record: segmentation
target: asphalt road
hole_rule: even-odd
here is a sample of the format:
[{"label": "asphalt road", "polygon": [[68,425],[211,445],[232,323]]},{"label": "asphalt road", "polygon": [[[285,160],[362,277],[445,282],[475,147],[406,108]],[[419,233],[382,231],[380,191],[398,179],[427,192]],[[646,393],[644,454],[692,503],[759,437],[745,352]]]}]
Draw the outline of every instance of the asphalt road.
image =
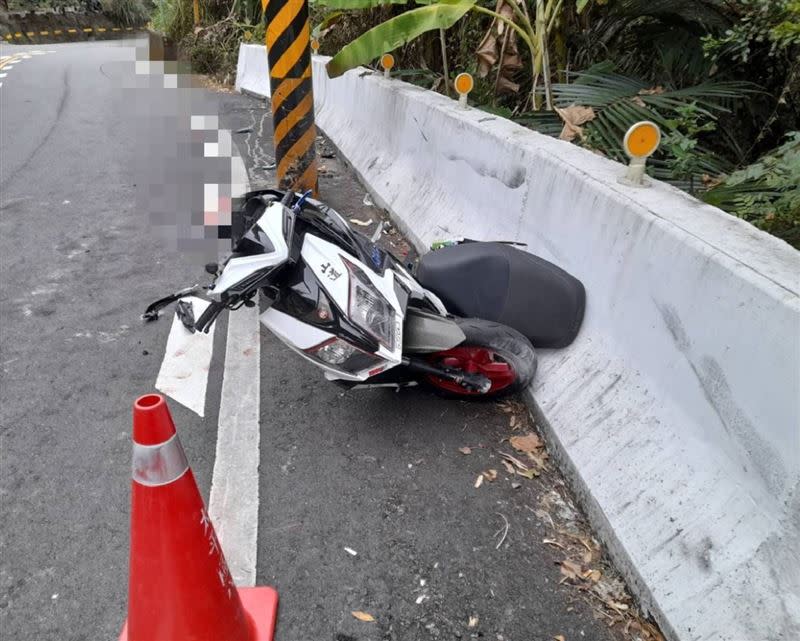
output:
[{"label": "asphalt road", "polygon": [[[0,545],[0,638],[25,640],[117,638],[126,610],[131,401],[153,389],[170,323],[141,324],[139,317],[146,302],[203,277],[199,253],[177,252],[137,197],[136,180],[163,174],[163,189],[149,189],[161,204],[194,202],[191,162],[165,133],[198,104],[217,108],[224,127],[254,129],[237,139],[256,186],[271,183],[268,111],[263,102],[242,96],[170,89],[140,95],[133,89],[130,41],[0,48],[2,55],[34,50],[46,52],[15,63],[0,87]],[[555,532],[542,510],[542,496],[565,492],[554,470],[514,488],[496,453],[511,432],[509,417],[494,404],[446,401],[422,390],[344,392],[323,380],[321,373],[264,332],[262,340],[261,460],[257,582],[276,585],[281,596],[278,641],[479,638],[496,641],[619,639],[599,620],[576,588],[559,584],[562,551],[541,541]],[[173,414],[202,492],[208,497],[216,443],[216,423],[225,335],[223,318],[217,337],[205,420],[171,402]],[[346,215],[376,221],[380,213],[364,202],[364,191],[340,159],[327,158],[321,184],[322,195]],[[498,479],[473,487],[479,473],[497,468]],[[385,239],[400,254],[406,247],[395,234]],[[352,611],[370,612],[375,622],[358,621]]]}]

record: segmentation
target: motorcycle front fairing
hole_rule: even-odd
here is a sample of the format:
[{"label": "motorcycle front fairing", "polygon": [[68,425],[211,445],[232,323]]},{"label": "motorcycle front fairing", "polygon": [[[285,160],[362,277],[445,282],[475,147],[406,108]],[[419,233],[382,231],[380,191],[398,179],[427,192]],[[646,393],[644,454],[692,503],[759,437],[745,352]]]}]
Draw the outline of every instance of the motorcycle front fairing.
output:
[{"label": "motorcycle front fairing", "polygon": [[379,275],[351,254],[336,245],[310,233],[303,236],[300,258],[283,287],[280,299],[261,316],[261,322],[291,348],[323,369],[329,380],[363,381],[400,364],[402,360],[403,323],[407,293],[396,281],[390,269]]}]

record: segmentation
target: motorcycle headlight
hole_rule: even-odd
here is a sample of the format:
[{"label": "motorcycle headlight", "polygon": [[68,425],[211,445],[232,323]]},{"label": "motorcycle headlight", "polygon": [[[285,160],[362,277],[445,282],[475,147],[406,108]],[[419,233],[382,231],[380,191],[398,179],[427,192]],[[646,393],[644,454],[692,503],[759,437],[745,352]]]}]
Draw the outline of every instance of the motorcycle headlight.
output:
[{"label": "motorcycle headlight", "polygon": [[349,307],[349,314],[350,320],[375,338],[389,350],[394,352],[395,336],[395,310],[373,284],[361,268],[344,258],[342,258],[350,274]]},{"label": "motorcycle headlight", "polygon": [[382,369],[383,359],[363,351],[351,344],[339,338],[332,338],[320,344],[305,350],[307,355],[338,370],[354,373],[372,368],[376,373]]}]

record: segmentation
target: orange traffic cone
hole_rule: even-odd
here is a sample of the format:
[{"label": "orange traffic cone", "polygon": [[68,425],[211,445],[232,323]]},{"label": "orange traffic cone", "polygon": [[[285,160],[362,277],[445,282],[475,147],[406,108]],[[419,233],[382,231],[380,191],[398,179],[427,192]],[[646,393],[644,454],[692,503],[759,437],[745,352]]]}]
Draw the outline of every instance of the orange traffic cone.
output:
[{"label": "orange traffic cone", "polygon": [[236,588],[177,434],[164,396],[151,394],[139,398],[134,405],[130,567],[128,617],[120,636],[120,641],[273,641],[278,599],[277,592],[271,587]]}]

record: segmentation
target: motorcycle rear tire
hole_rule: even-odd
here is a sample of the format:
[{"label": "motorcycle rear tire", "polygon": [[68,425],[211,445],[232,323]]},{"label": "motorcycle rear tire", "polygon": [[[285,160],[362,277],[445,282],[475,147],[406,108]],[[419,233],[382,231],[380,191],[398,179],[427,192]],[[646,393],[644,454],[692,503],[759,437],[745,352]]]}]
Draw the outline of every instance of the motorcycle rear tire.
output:
[{"label": "motorcycle rear tire", "polygon": [[[514,376],[513,381],[502,386],[493,385],[489,392],[482,394],[465,389],[462,391],[452,384],[427,375],[424,382],[441,395],[453,398],[472,399],[481,399],[496,398],[521,391],[532,383],[537,367],[537,357],[531,342],[517,330],[499,323],[475,318],[456,318],[455,320],[467,338],[456,348],[473,348],[486,350],[501,361],[507,363]],[[430,355],[429,362],[438,363],[451,350]]]}]

